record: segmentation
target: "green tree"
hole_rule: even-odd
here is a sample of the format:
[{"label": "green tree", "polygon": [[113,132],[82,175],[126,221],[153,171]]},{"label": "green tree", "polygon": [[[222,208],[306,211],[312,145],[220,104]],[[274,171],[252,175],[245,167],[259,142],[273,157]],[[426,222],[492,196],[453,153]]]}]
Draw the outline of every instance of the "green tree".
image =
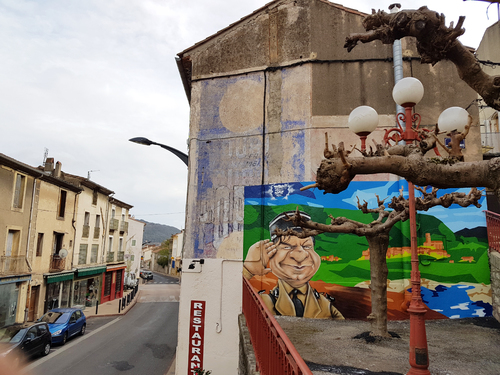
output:
[{"label": "green tree", "polygon": [[172,248],[173,240],[174,239],[170,238],[161,243],[160,248],[161,249],[158,254],[157,263],[159,265],[162,267],[166,267],[169,265],[172,252]]}]

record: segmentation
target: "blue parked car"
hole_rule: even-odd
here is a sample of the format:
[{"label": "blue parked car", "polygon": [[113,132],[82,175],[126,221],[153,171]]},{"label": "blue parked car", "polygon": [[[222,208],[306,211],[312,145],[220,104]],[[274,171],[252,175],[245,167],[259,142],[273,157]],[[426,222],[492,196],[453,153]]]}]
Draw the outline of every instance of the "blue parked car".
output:
[{"label": "blue parked car", "polygon": [[52,343],[61,343],[63,346],[69,338],[78,334],[83,335],[86,329],[86,318],[82,310],[78,308],[57,308],[52,310],[51,310],[41,317],[39,320],[48,324],[50,332],[52,336]]}]

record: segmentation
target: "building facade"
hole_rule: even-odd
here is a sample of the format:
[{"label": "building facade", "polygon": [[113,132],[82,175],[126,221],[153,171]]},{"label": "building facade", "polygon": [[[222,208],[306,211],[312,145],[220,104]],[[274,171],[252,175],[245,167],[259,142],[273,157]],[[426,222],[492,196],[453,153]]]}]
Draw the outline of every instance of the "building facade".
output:
[{"label": "building facade", "polygon": [[140,260],[141,262],[141,253],[144,233],[144,229],[146,225],[144,222],[137,220],[132,217],[129,217],[128,237],[125,255],[125,258],[127,267],[126,269],[128,273],[134,273],[137,278],[141,267]]},{"label": "building facade", "polygon": [[34,168],[0,153],[0,206],[2,213],[0,221],[0,326],[36,319],[51,308],[76,306],[84,309],[122,296],[124,272],[126,266],[124,256],[127,239],[129,210],[131,206],[111,196],[113,192],[87,179],[64,173],[60,162],[54,163],[54,158],[47,158],[43,167]]},{"label": "building facade", "polygon": [[[337,145],[342,140],[349,150],[360,140],[347,128],[347,120],[351,110],[361,105],[370,105],[379,112],[379,128],[369,136],[367,144],[372,144],[372,139],[381,140],[385,129],[394,127],[396,107],[391,95],[394,82],[392,46],[374,42],[355,49],[349,54],[343,47],[345,37],[354,32],[363,32],[362,21],[365,14],[325,0],[276,0],[211,36],[178,54],[177,60],[191,109],[189,148],[189,177],[183,272],[179,315],[204,314],[203,338],[191,337],[194,327],[191,320],[179,319],[176,373],[192,373],[197,366],[218,373],[238,373],[238,315],[241,311],[242,262],[250,244],[244,238],[265,240],[269,233],[268,222],[261,213],[264,208],[272,210],[274,198],[279,198],[282,205],[298,185],[315,180],[316,170],[322,160],[326,132],[329,137],[328,143]],[[414,76],[423,82],[426,92],[417,109],[422,116],[421,126],[432,127],[443,110],[451,106],[467,107],[477,96],[458,76],[453,64],[444,61],[434,66],[420,63],[414,40],[402,40],[404,76]],[[466,160],[481,160],[480,131],[475,126],[467,138]],[[365,180],[398,181],[395,175],[366,176]],[[192,352],[194,339],[201,346],[203,357]],[[476,106],[468,109],[477,126],[478,115]],[[196,259],[191,269],[186,266]]]}]

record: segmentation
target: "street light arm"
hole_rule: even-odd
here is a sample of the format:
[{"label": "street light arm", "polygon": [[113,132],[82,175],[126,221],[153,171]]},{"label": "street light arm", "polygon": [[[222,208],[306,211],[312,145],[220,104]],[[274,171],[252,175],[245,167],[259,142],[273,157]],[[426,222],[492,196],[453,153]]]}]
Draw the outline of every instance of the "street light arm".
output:
[{"label": "street light arm", "polygon": [[171,152],[177,156],[179,158],[188,166],[188,155],[176,149],[166,145],[152,141],[146,138],[142,137],[135,137],[128,140],[132,142],[148,146],[152,145],[156,145],[161,147]]},{"label": "street light arm", "polygon": [[176,149],[166,145],[154,142],[152,142],[153,145],[157,145],[173,153],[174,154],[179,158],[188,166],[188,155]]}]

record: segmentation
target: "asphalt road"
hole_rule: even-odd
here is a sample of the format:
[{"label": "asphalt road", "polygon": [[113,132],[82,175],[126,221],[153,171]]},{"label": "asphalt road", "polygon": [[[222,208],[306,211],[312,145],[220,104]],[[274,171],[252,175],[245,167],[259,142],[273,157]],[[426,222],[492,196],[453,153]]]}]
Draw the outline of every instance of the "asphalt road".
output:
[{"label": "asphalt road", "polygon": [[95,317],[88,320],[88,329],[84,336],[72,338],[65,346],[54,346],[49,356],[32,360],[25,368],[24,374],[35,375],[48,375],[69,374],[73,375],[142,374],[165,374],[174,358],[177,339],[177,333],[179,286],[176,279],[155,274],[153,282],[139,285],[141,292],[137,303],[126,315],[117,317]]}]

